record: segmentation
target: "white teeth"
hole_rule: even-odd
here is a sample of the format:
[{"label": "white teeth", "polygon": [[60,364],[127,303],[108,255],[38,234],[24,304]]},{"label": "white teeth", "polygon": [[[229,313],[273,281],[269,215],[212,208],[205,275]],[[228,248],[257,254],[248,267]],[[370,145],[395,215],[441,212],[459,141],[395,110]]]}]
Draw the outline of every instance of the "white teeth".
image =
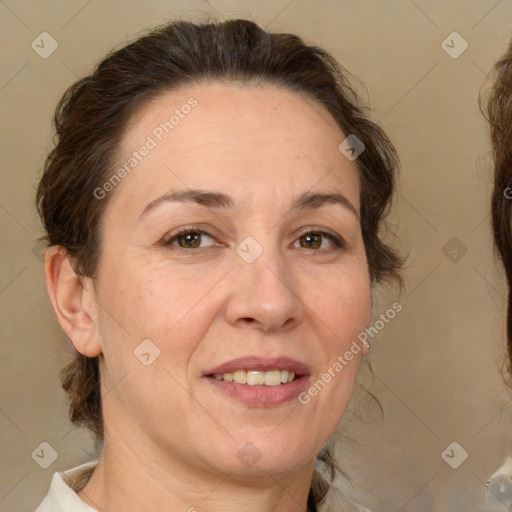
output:
[{"label": "white teeth", "polygon": [[281,373],[278,369],[273,371],[269,371],[264,373],[264,382],[266,386],[276,386],[281,384]]},{"label": "white teeth", "polygon": [[265,372],[259,371],[248,371],[247,374],[247,384],[250,385],[254,386],[258,385],[260,386],[264,384],[265,384]]},{"label": "white teeth", "polygon": [[285,384],[293,381],[295,377],[295,372],[286,370],[278,370],[264,371],[252,370],[246,371],[242,370],[221,374],[215,374],[214,378],[218,380],[223,380],[227,382],[232,382],[254,386],[277,386],[281,384]]},{"label": "white teeth", "polygon": [[245,371],[235,371],[237,372],[233,372],[233,381],[239,383],[243,384],[247,383],[247,372]]}]

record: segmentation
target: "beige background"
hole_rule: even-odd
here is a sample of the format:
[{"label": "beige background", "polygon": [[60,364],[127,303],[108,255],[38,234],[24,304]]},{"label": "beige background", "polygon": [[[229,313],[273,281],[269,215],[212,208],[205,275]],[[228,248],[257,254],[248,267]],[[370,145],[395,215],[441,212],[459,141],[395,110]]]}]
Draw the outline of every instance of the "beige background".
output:
[{"label": "beige background", "polygon": [[[490,166],[486,127],[476,100],[492,64],[505,50],[512,33],[512,3],[508,1],[345,0],[207,1],[57,1],[1,0],[0,5],[0,109],[2,113],[0,213],[0,262],[1,353],[0,424],[1,434],[0,511],[31,511],[42,500],[54,471],[67,469],[89,459],[95,448],[87,435],[70,427],[58,378],[63,336],[46,297],[40,256],[34,242],[40,231],[33,207],[34,187],[45,154],[51,146],[53,109],[67,86],[84,74],[109,50],[140,34],[144,29],[176,17],[200,17],[204,11],[220,18],[249,17],[275,31],[291,31],[331,51],[366,87],[375,120],[380,121],[396,145],[403,164],[400,190],[391,220],[398,237],[397,245],[409,254],[402,311],[373,342],[370,359],[375,373],[373,381],[365,369],[361,376],[384,406],[383,420],[371,408],[362,410],[364,422],[347,417],[346,428],[353,441],[340,445],[342,463],[353,476],[354,493],[377,511],[481,510],[486,480],[512,451],[510,430],[512,419],[511,393],[503,386],[498,369],[503,349],[504,283],[491,251],[488,210]],[[60,46],[51,56],[43,60],[30,46],[42,31],[49,32]],[[43,440],[55,448],[59,458],[47,469],[40,468],[30,455]],[[440,43],[455,30],[470,44],[467,50],[455,60],[444,51]],[[455,440],[470,454],[458,469],[450,468],[440,454]],[[374,314],[383,313],[396,298],[392,292],[380,293]]]}]

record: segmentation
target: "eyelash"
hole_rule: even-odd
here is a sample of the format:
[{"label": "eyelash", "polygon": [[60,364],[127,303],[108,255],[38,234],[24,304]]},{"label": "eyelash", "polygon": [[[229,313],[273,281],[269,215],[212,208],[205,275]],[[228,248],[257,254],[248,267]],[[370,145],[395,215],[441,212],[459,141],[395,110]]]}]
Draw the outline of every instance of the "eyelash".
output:
[{"label": "eyelash", "polygon": [[[168,239],[164,239],[163,244],[165,247],[173,246],[173,249],[182,250],[186,252],[191,252],[200,251],[208,248],[187,248],[174,245],[173,242],[180,237],[190,234],[196,234],[205,235],[213,239],[214,237],[205,231],[188,227],[181,230],[175,233]],[[331,249],[314,249],[313,252],[327,252],[335,250],[340,250],[345,248],[344,240],[334,234],[320,230],[310,229],[301,233],[298,238],[299,239],[307,235],[313,234],[322,236],[333,242],[335,247]]]}]

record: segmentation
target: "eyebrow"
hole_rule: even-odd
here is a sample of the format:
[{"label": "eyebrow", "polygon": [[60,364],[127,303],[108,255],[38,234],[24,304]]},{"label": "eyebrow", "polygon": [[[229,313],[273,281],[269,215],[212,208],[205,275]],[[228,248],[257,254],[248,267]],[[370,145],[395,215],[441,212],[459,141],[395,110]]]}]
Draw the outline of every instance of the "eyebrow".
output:
[{"label": "eyebrow", "polygon": [[[216,208],[235,209],[235,203],[231,197],[221,192],[198,189],[187,189],[185,190],[171,191],[157,198],[149,203],[144,209],[141,215],[141,218],[145,216],[151,211],[163,204],[171,202],[192,202],[210,208]],[[343,194],[338,192],[330,193],[321,193],[305,192],[296,199],[291,206],[291,210],[299,210],[318,209],[327,204],[338,204],[344,207],[353,213],[359,221],[359,213],[355,207]]]}]

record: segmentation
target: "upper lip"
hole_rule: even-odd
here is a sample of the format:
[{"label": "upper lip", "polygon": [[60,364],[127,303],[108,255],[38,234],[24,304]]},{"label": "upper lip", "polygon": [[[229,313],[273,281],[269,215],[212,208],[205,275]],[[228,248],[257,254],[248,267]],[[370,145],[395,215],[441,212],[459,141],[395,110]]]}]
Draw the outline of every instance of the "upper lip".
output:
[{"label": "upper lip", "polygon": [[247,356],[238,358],[228,361],[206,371],[203,375],[218,375],[243,370],[247,371],[252,370],[260,371],[283,370],[293,371],[299,377],[309,374],[309,369],[307,365],[303,363],[288,357],[263,358],[254,356]]}]

